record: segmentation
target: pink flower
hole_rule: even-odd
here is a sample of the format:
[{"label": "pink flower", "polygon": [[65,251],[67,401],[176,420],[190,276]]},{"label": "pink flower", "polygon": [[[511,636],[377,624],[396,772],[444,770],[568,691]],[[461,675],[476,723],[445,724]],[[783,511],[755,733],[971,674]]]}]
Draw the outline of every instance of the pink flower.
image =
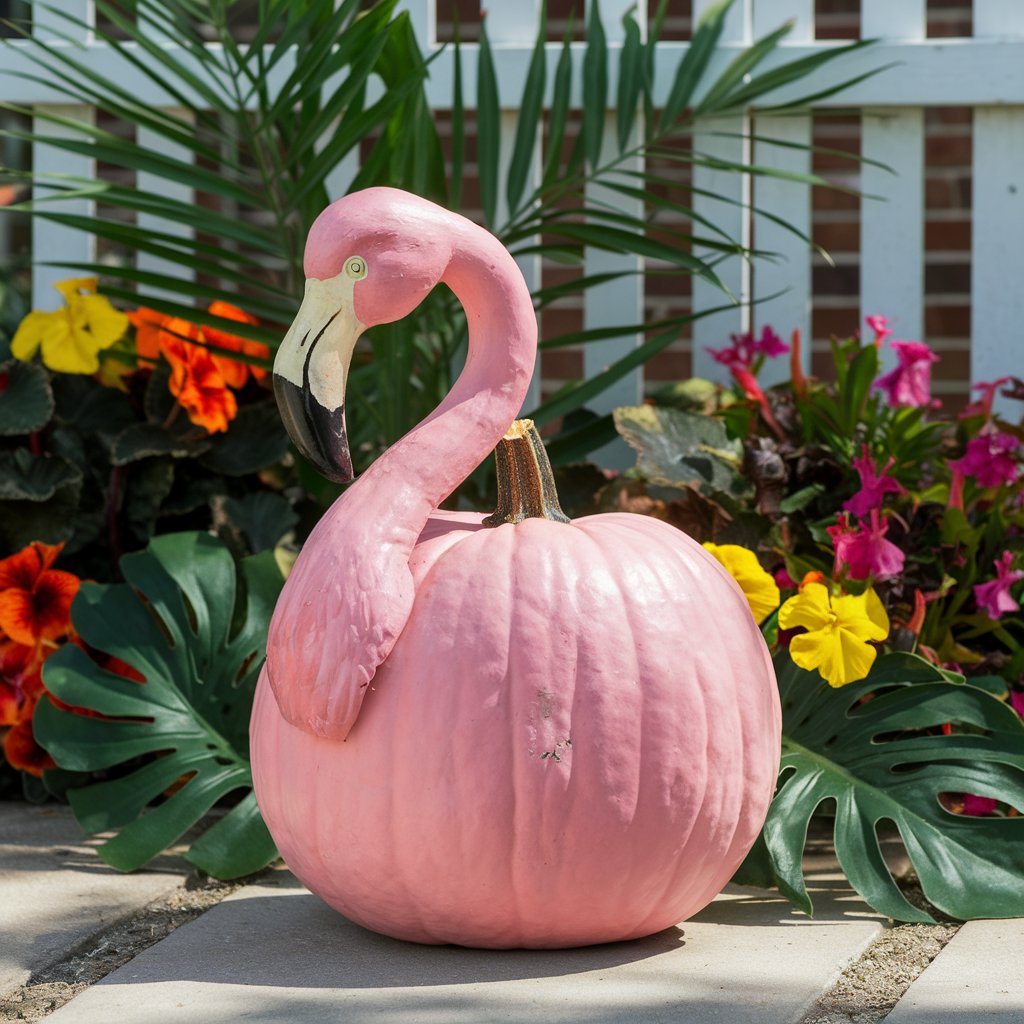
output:
[{"label": "pink flower", "polygon": [[873,387],[887,391],[887,400],[890,406],[925,406],[931,404],[931,364],[940,358],[923,342],[893,340],[890,345],[896,352],[899,362],[897,368],[876,380]]},{"label": "pink flower", "polygon": [[964,419],[972,416],[981,415],[990,420],[995,393],[999,388],[1010,382],[1013,378],[1006,376],[990,382],[982,382],[972,385],[972,390],[982,392],[978,400],[970,404],[964,409],[959,418]]},{"label": "pink flower", "polygon": [[773,577],[777,586],[782,590],[795,589],[798,587],[798,583],[790,575],[786,567],[782,566],[773,573]]},{"label": "pink flower", "polygon": [[1024,720],[1024,691],[1013,690],[1011,689],[1009,694],[1010,704],[1019,716]]},{"label": "pink flower", "polygon": [[903,570],[905,556],[898,546],[884,538],[888,528],[888,520],[875,508],[870,511],[870,524],[851,527],[846,514],[839,514],[837,526],[827,528],[835,548],[835,562],[834,571],[837,575],[844,566],[850,579],[861,580],[870,578],[882,579],[898,575]]},{"label": "pink flower", "polygon": [[870,511],[881,507],[886,493],[905,493],[905,489],[898,481],[887,475],[896,460],[892,455],[879,473],[874,460],[870,457],[868,445],[863,444],[861,457],[853,459],[853,464],[861,479],[861,489],[841,507],[857,516],[867,516]]},{"label": "pink flower", "polygon": [[876,348],[880,348],[881,345],[888,336],[893,333],[892,329],[887,326],[887,317],[880,315],[870,315],[865,318],[868,325],[875,333],[874,342]]},{"label": "pink flower", "polygon": [[953,472],[965,476],[973,476],[980,487],[995,487],[1016,481],[1021,469],[1012,454],[1020,447],[1020,440],[1013,435],[997,430],[989,423],[976,437],[967,442],[965,453],[960,459],[950,461],[949,465]]},{"label": "pink flower", "polygon": [[995,812],[997,808],[997,804],[996,799],[969,794],[963,794],[963,814],[969,816],[986,816]]},{"label": "pink flower", "polygon": [[705,349],[717,363],[728,366],[731,370],[752,368],[756,357],[774,357],[788,352],[789,348],[773,330],[770,326],[765,325],[762,329],[760,337],[756,342],[751,331],[741,335],[731,334],[732,345],[722,349]]},{"label": "pink flower", "polygon": [[1010,595],[1009,591],[1011,586],[1024,577],[1024,570],[1012,570],[1013,553],[1006,549],[1000,559],[994,560],[997,575],[995,579],[975,586],[973,588],[976,603],[979,610],[984,612],[990,619],[997,620],[1004,614],[1018,611],[1020,606]]}]

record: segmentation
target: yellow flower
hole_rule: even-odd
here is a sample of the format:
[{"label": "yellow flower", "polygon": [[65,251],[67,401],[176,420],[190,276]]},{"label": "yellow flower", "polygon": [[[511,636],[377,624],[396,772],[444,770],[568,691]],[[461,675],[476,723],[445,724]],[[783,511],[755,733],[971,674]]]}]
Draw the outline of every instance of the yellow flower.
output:
[{"label": "yellow flower", "polygon": [[55,286],[64,296],[67,305],[53,312],[33,311],[22,320],[11,343],[12,354],[21,361],[30,361],[41,348],[43,363],[56,372],[90,374],[99,370],[98,353],[114,344],[128,328],[128,317],[113,307],[107,299],[96,294],[97,281],[94,277],[59,282]]},{"label": "yellow flower", "polygon": [[789,645],[790,654],[795,664],[809,671],[816,669],[831,686],[838,687],[863,678],[869,671],[876,657],[877,651],[868,641],[883,641],[889,634],[889,620],[880,599],[870,587],[861,595],[831,596],[828,588],[820,583],[806,583],[799,593],[785,602],[780,611],[778,624],[782,630],[803,626],[808,631],[793,637]]},{"label": "yellow flower", "polygon": [[780,591],[773,578],[761,565],[753,551],[738,545],[718,545],[706,542],[703,547],[710,552],[736,580],[748,601],[755,620],[760,623],[778,607],[780,599]]}]

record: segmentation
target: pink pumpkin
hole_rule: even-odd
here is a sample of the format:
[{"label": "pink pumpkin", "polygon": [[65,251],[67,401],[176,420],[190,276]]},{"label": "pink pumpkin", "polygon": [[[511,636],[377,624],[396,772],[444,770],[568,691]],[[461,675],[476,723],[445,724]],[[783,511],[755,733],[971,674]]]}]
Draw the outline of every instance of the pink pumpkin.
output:
[{"label": "pink pumpkin", "polygon": [[284,418],[298,446],[335,480],[352,475],[344,434],[343,377],[361,329],[408,313],[439,279],[449,284],[466,307],[471,345],[466,369],[440,409],[384,454],[331,508],[305,544],[276,609],[252,718],[252,769],[260,808],[288,865],[309,888],[354,921],[400,939],[488,947],[564,947],[643,936],[684,920],[709,902],[737,868],[760,830],[774,789],[780,753],[780,709],[770,658],[740,590],[718,562],[691,539],[659,521],[630,514],[597,515],[569,523],[559,512],[537,434],[516,429],[503,445],[501,524],[485,526],[480,515],[437,511],[438,504],[500,441],[523,400],[535,357],[536,327],[530,296],[511,257],[493,237],[462,218],[394,189],[373,189],[338,200],[313,225],[306,251],[307,297],[276,358],[275,383]]}]

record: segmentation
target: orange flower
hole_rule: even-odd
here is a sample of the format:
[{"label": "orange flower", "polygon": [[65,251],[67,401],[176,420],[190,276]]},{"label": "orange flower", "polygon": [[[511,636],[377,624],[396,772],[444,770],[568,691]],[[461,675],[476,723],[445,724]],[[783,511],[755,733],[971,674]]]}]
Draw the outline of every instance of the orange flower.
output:
[{"label": "orange flower", "polygon": [[3,746],[5,756],[13,768],[41,778],[44,770],[51,769],[56,766],[51,756],[36,742],[32,728],[32,720],[30,714],[10,729],[4,737]]},{"label": "orange flower", "polygon": [[[269,347],[265,344],[242,338],[214,327],[207,326],[203,329],[207,342],[220,348],[238,352],[257,358],[269,359],[270,353]],[[216,353],[211,353],[216,364],[229,387],[238,388],[243,386],[250,371],[256,380],[262,380],[268,372],[259,367],[225,357]],[[255,325],[259,322],[255,317],[236,306],[221,300],[215,300],[208,308],[208,312],[214,315],[244,323]]]},{"label": "orange flower", "polygon": [[[234,395],[227,387],[210,353],[204,349],[174,337],[166,331],[162,349],[172,368],[169,389],[186,411],[191,421],[212,433],[225,430],[238,411]],[[198,332],[198,328],[183,321],[174,320],[165,325],[170,329],[178,330],[178,324]]]},{"label": "orange flower", "polygon": [[139,358],[154,362],[159,359],[160,349],[161,328],[167,318],[162,314],[145,306],[140,306],[134,311],[127,314],[130,321],[135,328],[136,351]]},{"label": "orange flower", "polygon": [[34,647],[42,641],[53,640],[67,632],[70,627],[70,606],[80,586],[80,580],[72,574],[50,568],[62,548],[34,542],[20,552],[0,561],[0,628],[16,643]]}]

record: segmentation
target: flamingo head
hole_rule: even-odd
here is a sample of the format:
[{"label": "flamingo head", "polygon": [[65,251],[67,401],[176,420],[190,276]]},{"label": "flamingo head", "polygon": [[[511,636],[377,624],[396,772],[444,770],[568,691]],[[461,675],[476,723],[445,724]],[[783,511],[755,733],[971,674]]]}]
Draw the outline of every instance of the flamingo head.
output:
[{"label": "flamingo head", "polygon": [[345,424],[345,389],[350,362],[358,337],[368,327],[397,320],[415,309],[443,275],[451,260],[461,219],[427,201],[393,188],[372,188],[340,198],[321,213],[309,232],[304,259],[305,295],[295,319],[276,352],[273,376],[275,392],[284,425],[300,452],[331,480],[344,483],[354,477]]}]

